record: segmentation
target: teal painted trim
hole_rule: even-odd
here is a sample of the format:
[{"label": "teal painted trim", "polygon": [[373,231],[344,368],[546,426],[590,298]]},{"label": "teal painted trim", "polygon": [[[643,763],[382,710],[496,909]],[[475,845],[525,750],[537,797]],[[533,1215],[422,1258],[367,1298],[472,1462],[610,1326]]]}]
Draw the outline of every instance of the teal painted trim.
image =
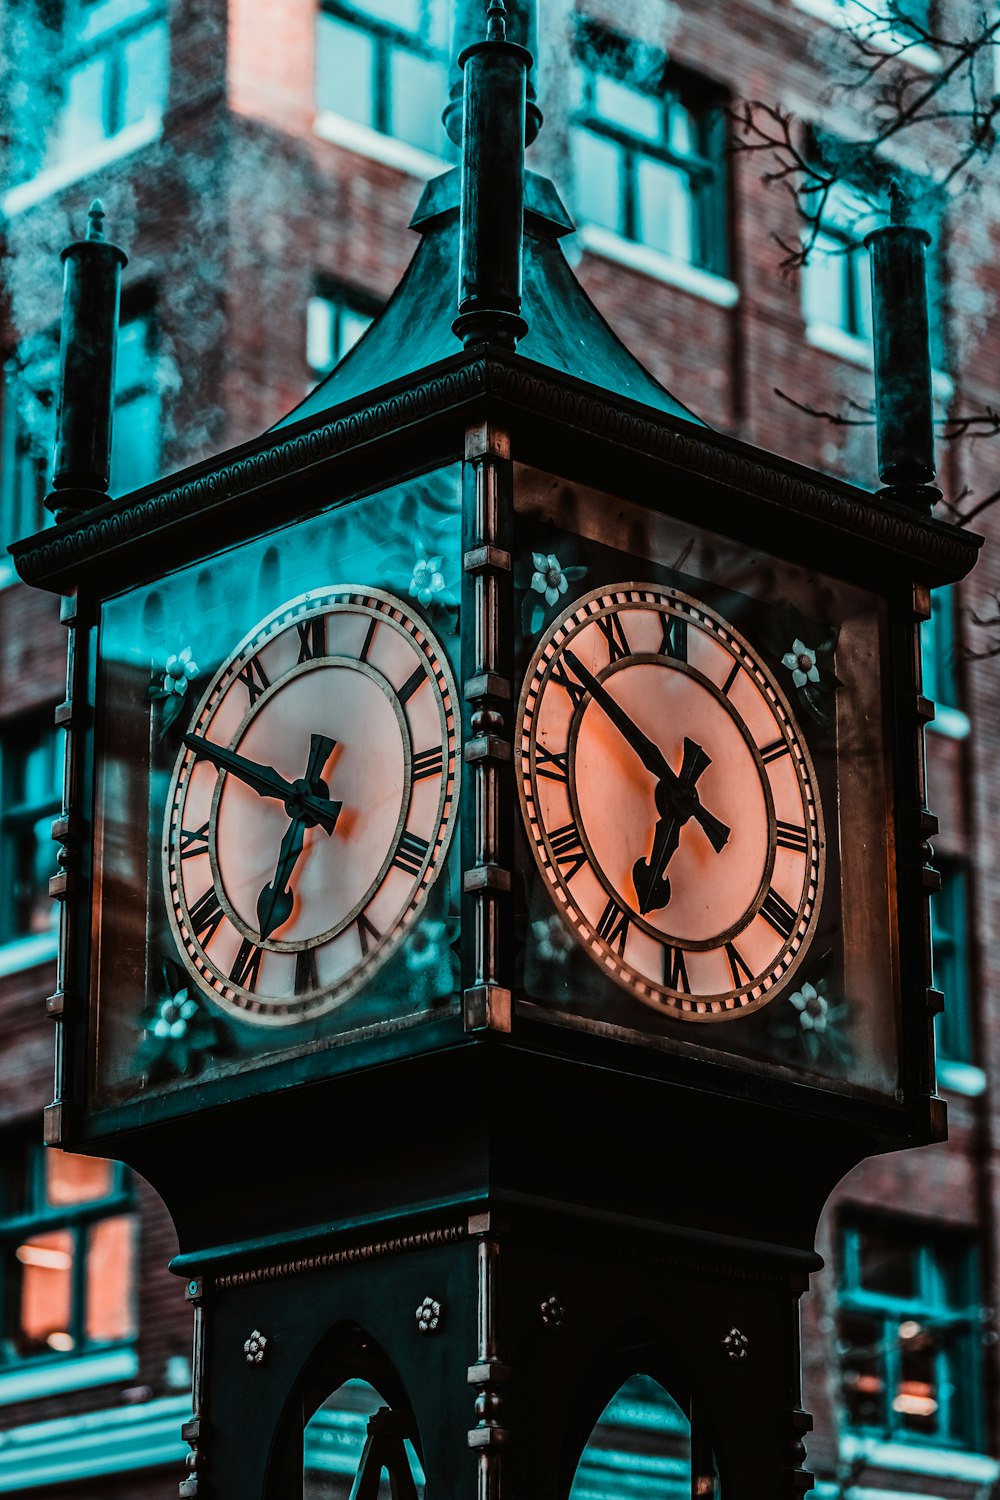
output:
[{"label": "teal painted trim", "polygon": [[191,1414],[190,1396],[181,1396],[12,1428],[0,1434],[0,1494],[162,1466],[177,1465],[180,1472],[188,1448],[180,1436],[180,1426]]},{"label": "teal painted trim", "polygon": [[36,1363],[27,1362],[15,1368],[0,1371],[0,1406],[68,1391],[90,1388],[97,1385],[131,1379],[137,1375],[139,1368],[138,1357],[134,1348],[124,1348],[72,1358]]}]

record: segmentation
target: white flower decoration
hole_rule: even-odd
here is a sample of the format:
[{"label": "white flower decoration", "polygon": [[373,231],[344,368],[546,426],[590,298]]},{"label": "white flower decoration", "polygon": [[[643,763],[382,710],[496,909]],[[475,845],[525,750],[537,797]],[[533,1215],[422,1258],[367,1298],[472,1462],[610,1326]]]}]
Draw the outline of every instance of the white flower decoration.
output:
[{"label": "white flower decoration", "polygon": [[445,591],[445,580],[441,571],[443,555],[428,556],[422,544],[417,543],[418,559],[415,563],[409,587],[409,594],[425,607],[436,596]]},{"label": "white flower decoration", "polygon": [[547,918],[532,922],[532,932],[539,961],[563,965],[572,947],[572,939],[558,914],[553,914]]},{"label": "white flower decoration", "polygon": [[413,934],[406,950],[406,965],[411,971],[418,972],[432,967],[442,962],[447,956],[447,922],[427,918]]},{"label": "white flower decoration", "polygon": [[793,642],[792,649],[783,656],[782,664],[792,672],[792,680],[796,688],[801,688],[808,682],[819,682],[820,676],[816,661],[816,652],[797,638]]},{"label": "white flower decoration", "polygon": [[164,691],[169,694],[175,693],[181,696],[186,692],[188,683],[196,677],[199,669],[192,657],[191,647],[185,647],[178,653],[168,658],[164,671]]},{"label": "white flower decoration", "polygon": [[161,1038],[180,1039],[186,1034],[188,1023],[196,1013],[198,1008],[196,1002],[189,997],[187,989],[183,989],[172,996],[166,998],[161,1002],[158,1013],[152,1028],[154,1036]]},{"label": "white flower decoration", "polygon": [[544,596],[546,603],[551,606],[556,603],[561,595],[567,593],[568,581],[557,557],[553,554],[546,555],[536,552],[531,555],[534,569],[531,579],[531,589]]},{"label": "white flower decoration", "polygon": [[826,1031],[829,1007],[827,1001],[812,983],[805,982],[800,990],[789,997],[791,1005],[799,1012],[799,1019],[802,1029],[806,1031],[822,1032]]}]

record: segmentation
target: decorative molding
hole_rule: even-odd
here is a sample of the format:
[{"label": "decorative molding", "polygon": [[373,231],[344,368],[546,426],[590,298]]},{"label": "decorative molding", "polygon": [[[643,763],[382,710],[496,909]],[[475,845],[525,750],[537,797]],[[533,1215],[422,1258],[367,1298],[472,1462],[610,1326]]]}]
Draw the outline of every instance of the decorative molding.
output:
[{"label": "decorative molding", "polygon": [[322,1252],[298,1258],[219,1275],[211,1279],[213,1286],[219,1290],[249,1286],[325,1269],[333,1266],[356,1264],[394,1254],[459,1242],[469,1237],[465,1224],[444,1227],[335,1251]]},{"label": "decorative molding", "polygon": [[823,480],[792,462],[649,412],[529,361],[492,351],[455,358],[337,416],[277,439],[268,435],[229,461],[194,471],[181,483],[139,492],[15,545],[13,551],[21,578],[32,585],[63,589],[78,569],[142,539],[149,539],[203,511],[226,505],[316,464],[348,454],[384,436],[492,396],[539,418],[573,426],[640,456],[663,462],[772,505],[850,538],[852,545],[863,541],[944,575],[964,575],[977,556],[981,539],[945,523],[927,519],[850,486]]}]

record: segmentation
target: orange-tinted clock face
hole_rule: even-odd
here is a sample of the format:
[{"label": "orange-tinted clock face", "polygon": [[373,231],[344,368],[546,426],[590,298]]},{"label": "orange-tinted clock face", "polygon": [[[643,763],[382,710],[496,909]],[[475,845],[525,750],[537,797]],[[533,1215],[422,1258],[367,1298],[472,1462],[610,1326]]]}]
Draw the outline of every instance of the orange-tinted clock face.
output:
[{"label": "orange-tinted clock face", "polygon": [[168,913],[181,957],[204,993],[225,1009],[257,1022],[290,1023],[318,1015],[349,997],[395,948],[418,914],[450,843],[457,800],[455,686],[443,651],[425,625],[410,615],[404,602],[379,591],[342,586],[310,591],[282,606],[251,632],[216,674],[189,725],[173,774],[164,827],[163,864]]},{"label": "orange-tinted clock face", "polygon": [[782,691],[746,640],[720,616],[694,598],[655,584],[627,583],[593,592],[575,605],[546,632],[530,664],[520,706],[519,792],[536,863],[564,919],[593,958],[640,1000],[678,1019],[709,1021],[739,1016],[762,1006],[777,993],[805,954],[818,921],[824,869],[823,824],[813,765]]}]

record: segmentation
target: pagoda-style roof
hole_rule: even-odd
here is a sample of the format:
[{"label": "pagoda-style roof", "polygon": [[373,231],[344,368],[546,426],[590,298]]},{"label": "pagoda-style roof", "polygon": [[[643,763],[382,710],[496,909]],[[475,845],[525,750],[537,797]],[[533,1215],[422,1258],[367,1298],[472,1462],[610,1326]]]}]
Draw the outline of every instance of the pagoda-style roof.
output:
[{"label": "pagoda-style roof", "polygon": [[[322,413],[455,355],[461,346],[452,328],[456,310],[460,191],[460,173],[457,167],[428,182],[410,225],[422,235],[421,243],[397,289],[364,335],[315,389],[271,430],[278,430]],[[590,300],[562,253],[559,240],[575,228],[550,180],[531,172],[526,174],[522,312],[529,330],[518,343],[518,354],[535,363],[569,375],[668,415],[706,425],[659,383],[626,348]]]}]

